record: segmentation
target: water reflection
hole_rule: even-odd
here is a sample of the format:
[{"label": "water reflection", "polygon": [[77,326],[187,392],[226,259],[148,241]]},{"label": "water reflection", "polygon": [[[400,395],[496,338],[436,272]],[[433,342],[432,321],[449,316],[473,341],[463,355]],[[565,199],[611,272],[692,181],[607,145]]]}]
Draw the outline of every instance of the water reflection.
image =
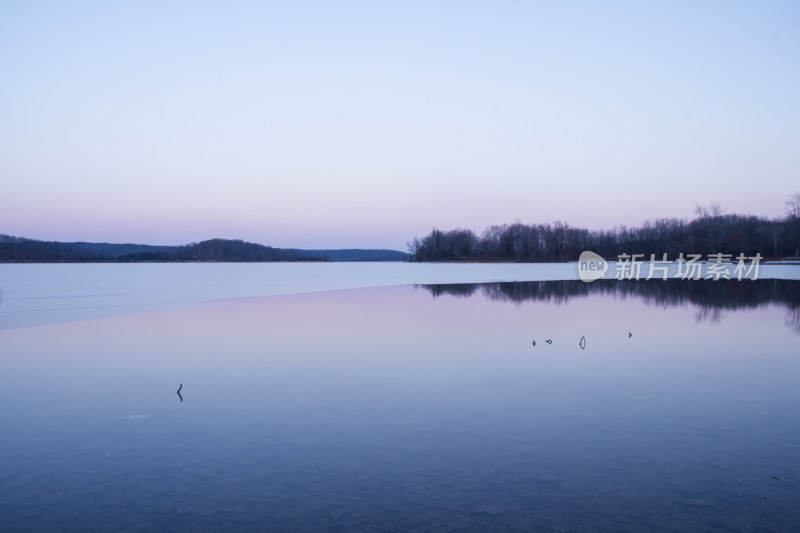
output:
[{"label": "water reflection", "polygon": [[[797,339],[782,323],[784,308],[754,305],[726,315],[721,324],[697,323],[691,306],[659,305],[578,284],[585,296],[564,298],[573,289],[559,282],[552,287],[523,284],[470,288],[473,298],[431,298],[427,292],[405,287],[342,291],[221,302],[186,310],[0,332],[0,531],[570,531],[793,531],[799,523],[800,438]],[[516,306],[500,295],[538,292],[559,297]],[[188,383],[192,401],[174,404],[175,381]]]},{"label": "water reflection", "polygon": [[786,325],[793,331],[800,336],[800,308],[794,307],[796,308],[791,309],[787,315],[786,321]]},{"label": "water reflection", "polygon": [[670,307],[691,305],[696,307],[695,319],[699,322],[720,323],[722,312],[757,308],[770,305],[777,305],[787,308],[786,325],[800,335],[800,282],[792,280],[762,280],[742,282],[733,280],[705,281],[670,280],[632,281],[600,280],[590,283],[579,281],[554,281],[463,284],[413,285],[419,289],[427,290],[436,298],[445,295],[461,298],[468,298],[480,294],[491,300],[517,303],[536,301],[562,305],[575,298],[583,298],[597,294],[610,295],[620,299],[637,298],[652,306]]}]

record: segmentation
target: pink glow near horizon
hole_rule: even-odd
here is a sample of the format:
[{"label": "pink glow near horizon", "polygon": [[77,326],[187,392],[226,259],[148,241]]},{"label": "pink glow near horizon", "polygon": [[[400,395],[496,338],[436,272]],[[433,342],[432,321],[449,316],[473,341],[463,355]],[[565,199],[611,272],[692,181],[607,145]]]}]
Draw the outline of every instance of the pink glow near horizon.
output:
[{"label": "pink glow near horizon", "polygon": [[0,5],[0,68],[5,75],[0,106],[0,233],[50,240],[179,244],[216,237],[235,238],[281,247],[316,248],[366,247],[403,249],[406,241],[437,228],[467,227],[479,233],[490,224],[563,222],[595,230],[638,225],[648,218],[691,217],[696,204],[720,203],[729,212],[779,217],[786,199],[800,186],[800,152],[796,148],[800,85],[800,4],[779,2],[768,5],[676,2],[665,5],[542,4],[534,3],[358,5],[197,4],[179,1],[169,5],[75,3],[37,7],[20,2]]}]

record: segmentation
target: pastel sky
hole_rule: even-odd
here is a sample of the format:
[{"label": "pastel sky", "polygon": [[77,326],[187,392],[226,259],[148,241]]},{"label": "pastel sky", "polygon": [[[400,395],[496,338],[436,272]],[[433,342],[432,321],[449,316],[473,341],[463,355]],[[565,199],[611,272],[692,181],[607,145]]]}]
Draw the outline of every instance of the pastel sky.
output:
[{"label": "pastel sky", "polygon": [[800,187],[800,1],[551,2],[476,0],[410,1],[82,1],[60,2],[0,0],[0,233],[43,239],[178,244],[215,237],[238,238],[275,246],[311,248],[374,247],[404,249],[407,240],[436,228],[469,227],[479,232],[491,224],[563,220],[577,227],[608,228],[658,217],[691,217],[696,203],[720,202],[726,210],[774,217],[782,215],[786,198]]}]

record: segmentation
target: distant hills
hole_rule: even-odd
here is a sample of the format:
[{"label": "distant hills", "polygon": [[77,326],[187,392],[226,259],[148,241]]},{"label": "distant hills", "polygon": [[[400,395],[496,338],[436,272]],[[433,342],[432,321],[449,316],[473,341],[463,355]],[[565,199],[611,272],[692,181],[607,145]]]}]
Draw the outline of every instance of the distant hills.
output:
[{"label": "distant hills", "polygon": [[227,262],[323,261],[408,261],[408,255],[400,251],[380,249],[308,250],[276,248],[259,244],[227,239],[213,239],[181,246],[159,246],[139,244],[129,244],[43,241],[0,234],[0,262]]}]

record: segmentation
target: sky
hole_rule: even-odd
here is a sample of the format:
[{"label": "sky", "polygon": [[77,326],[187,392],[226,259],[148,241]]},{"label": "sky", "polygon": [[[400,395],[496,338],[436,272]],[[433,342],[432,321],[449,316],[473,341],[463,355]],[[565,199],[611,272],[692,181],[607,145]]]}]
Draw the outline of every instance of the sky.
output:
[{"label": "sky", "polygon": [[47,240],[182,244],[216,237],[235,238],[280,247],[317,248],[363,247],[405,249],[406,242],[433,229],[471,228],[479,233],[490,224],[566,221],[572,226],[606,229],[663,217],[692,217],[696,204],[720,203],[727,212],[779,217],[800,179],[800,1],[549,2],[476,0],[426,1],[36,1],[0,0],[0,233]]}]

